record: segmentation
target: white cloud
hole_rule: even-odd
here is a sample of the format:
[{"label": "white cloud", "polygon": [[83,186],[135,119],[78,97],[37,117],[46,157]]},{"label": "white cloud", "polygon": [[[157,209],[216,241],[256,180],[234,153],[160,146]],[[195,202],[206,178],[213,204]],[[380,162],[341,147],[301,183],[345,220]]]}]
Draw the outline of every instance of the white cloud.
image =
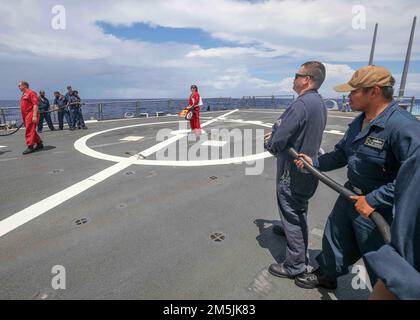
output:
[{"label": "white cloud", "polygon": [[[254,3],[242,1],[226,0],[203,1],[123,0],[61,1],[67,12],[67,29],[63,31],[53,30],[50,25],[52,17],[51,8],[58,3],[54,0],[17,0],[12,2],[0,0],[0,66],[3,75],[0,81],[1,99],[17,96],[16,82],[26,78],[39,87],[55,89],[68,83],[78,84],[87,97],[132,97],[183,96],[190,83],[203,83],[208,95],[228,95],[233,96],[267,94],[291,92],[291,76],[300,64],[306,60],[330,61],[327,65],[328,78],[323,88],[331,87],[338,82],[347,81],[353,71],[350,66],[337,61],[367,61],[374,22],[380,22],[376,59],[389,60],[401,60],[405,52],[412,15],[420,12],[418,0],[397,2],[390,0],[366,2],[368,30],[353,30],[351,26],[352,15],[351,7],[361,1],[321,0],[307,1],[271,0]],[[214,37],[235,43],[233,47],[211,48],[202,48],[198,45],[175,43],[153,43],[120,39],[106,34],[96,25],[96,21],[105,21],[112,24],[129,26],[139,22],[169,27],[200,28]],[[410,74],[407,90],[420,91]],[[413,58],[420,59],[420,46],[417,40],[413,49]]]},{"label": "white cloud", "polygon": [[218,89],[228,89],[230,90],[240,88],[245,88],[249,90],[268,89],[272,92],[278,89],[278,83],[260,79],[251,76],[246,68],[230,68],[232,69],[227,69],[221,74],[216,76],[210,81],[204,81],[203,84]]},{"label": "white cloud", "polygon": [[328,78],[348,78],[350,81],[350,78],[353,74],[355,71],[350,66],[343,64],[334,64],[324,63],[325,67],[326,67],[326,71]]},{"label": "white cloud", "polygon": [[232,58],[240,56],[253,56],[263,58],[269,58],[274,57],[278,55],[278,53],[274,51],[260,50],[256,48],[248,47],[218,47],[220,48],[201,49],[192,51],[187,54],[186,57],[191,58],[197,57],[206,58],[216,58],[214,57],[223,58]]}]

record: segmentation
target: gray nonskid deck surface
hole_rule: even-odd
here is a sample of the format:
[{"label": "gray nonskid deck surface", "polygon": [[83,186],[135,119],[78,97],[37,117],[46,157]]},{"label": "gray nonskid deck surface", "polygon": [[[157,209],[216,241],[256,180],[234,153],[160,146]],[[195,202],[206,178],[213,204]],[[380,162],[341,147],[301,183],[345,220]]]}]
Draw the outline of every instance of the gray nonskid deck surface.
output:
[{"label": "gray nonskid deck surface", "polygon": [[[0,238],[0,299],[125,299],[330,299],[336,297],[324,291],[299,289],[289,280],[274,278],[266,272],[269,265],[284,258],[285,240],[272,234],[272,223],[279,219],[275,195],[275,158],[265,159],[265,171],[259,176],[246,176],[244,164],[192,167],[132,165]],[[122,157],[129,157],[126,152],[138,152],[156,144],[155,137],[157,129],[166,127],[177,131],[179,118],[175,117],[154,118],[94,123],[89,124],[89,131],[44,132],[45,145],[55,148],[25,157],[21,155],[24,131],[1,140],[0,159],[2,183],[0,187],[0,219],[4,220],[20,211],[113,165],[113,162],[93,158],[74,150],[74,142],[87,134],[141,123],[170,122],[170,124],[126,128],[94,137],[86,143],[93,150]],[[319,252],[321,245],[321,233],[337,195],[321,184],[310,204],[309,222],[311,259]],[[227,117],[231,119],[254,120],[272,124],[281,112],[273,110],[241,110]],[[337,299],[365,299],[369,291],[351,289],[351,275],[340,278]],[[55,291],[51,288],[52,266],[61,265],[66,268],[66,290]],[[345,131],[353,114],[330,113],[327,130]],[[257,128],[257,126],[223,121],[211,124],[205,129],[218,128]],[[331,150],[341,135],[325,133],[323,144],[324,150]],[[345,183],[345,169],[331,172],[330,176]],[[142,141],[121,143],[120,139],[130,136],[144,136]],[[211,240],[209,236],[218,232],[226,237],[219,243]],[[91,222],[78,227],[73,221],[87,216]],[[217,117],[229,111],[203,113],[203,117]]]}]

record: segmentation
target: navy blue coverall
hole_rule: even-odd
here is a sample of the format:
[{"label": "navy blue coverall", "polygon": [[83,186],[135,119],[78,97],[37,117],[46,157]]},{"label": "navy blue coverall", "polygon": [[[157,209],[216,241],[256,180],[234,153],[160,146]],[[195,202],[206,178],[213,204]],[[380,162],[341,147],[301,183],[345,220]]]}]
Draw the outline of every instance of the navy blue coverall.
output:
[{"label": "navy blue coverall", "polygon": [[55,129],[52,122],[50,111],[50,104],[49,100],[45,97],[39,97],[39,107],[40,119],[38,125],[38,132],[42,132],[43,131],[43,127],[44,119],[45,119],[47,123],[50,130],[54,131]]},{"label": "navy blue coverall", "polygon": [[63,131],[64,125],[64,117],[65,117],[68,124],[71,129],[71,125],[70,114],[67,105],[68,101],[65,97],[61,95],[60,97],[56,97],[54,101],[54,105],[57,105],[59,108],[58,115],[59,129]]},{"label": "navy blue coverall", "polygon": [[72,128],[76,128],[76,124],[79,128],[84,128],[85,124],[82,112],[80,105],[80,99],[76,96],[73,95],[69,97],[70,111],[70,116],[72,127]]},{"label": "navy blue coverall", "polygon": [[[323,171],[329,171],[348,166],[348,181],[345,186],[360,195],[365,195],[367,203],[391,223],[393,218],[393,211],[395,180],[401,164],[416,152],[420,146],[420,123],[416,118],[400,107],[397,102],[392,101],[384,111],[366,127],[362,129],[363,121],[365,117],[364,112],[351,123],[344,137],[335,147],[334,151],[313,159],[314,166]],[[331,277],[337,277],[348,273],[348,267],[352,265],[366,253],[377,250],[384,244],[381,236],[374,223],[369,219],[363,218],[356,210],[353,203],[340,196],[337,201],[327,221],[323,237],[322,251],[316,259],[323,273]],[[368,265],[367,268],[371,282],[376,284],[376,277]]]},{"label": "navy blue coverall", "polygon": [[309,90],[298,97],[276,122],[273,127],[272,136],[266,145],[267,150],[277,157],[277,199],[282,225],[285,231],[287,241],[286,258],[282,266],[292,277],[305,272],[308,264],[308,230],[307,223],[308,201],[314,194],[318,185],[318,181],[311,174],[302,172],[294,165],[293,160],[285,150],[291,147],[300,152],[313,156],[318,155],[327,119],[327,111],[323,99],[316,90]]},{"label": "navy blue coverall", "polygon": [[378,278],[382,280],[387,288],[400,299],[420,299],[420,187],[420,152],[415,153],[417,154],[405,161],[400,170],[396,181],[395,190],[394,220],[391,229],[391,244],[382,246],[378,251],[369,253],[365,255],[365,259]]}]

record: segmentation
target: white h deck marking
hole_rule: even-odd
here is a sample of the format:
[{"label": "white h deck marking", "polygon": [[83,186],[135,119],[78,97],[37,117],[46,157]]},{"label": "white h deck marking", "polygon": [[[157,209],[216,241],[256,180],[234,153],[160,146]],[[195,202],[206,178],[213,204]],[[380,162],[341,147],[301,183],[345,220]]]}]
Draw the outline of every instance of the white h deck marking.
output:
[{"label": "white h deck marking", "polygon": [[121,141],[125,141],[134,142],[139,141],[145,138],[142,136],[129,136],[127,137],[119,140]]},{"label": "white h deck marking", "polygon": [[202,143],[202,146],[219,147],[222,147],[226,145],[228,143],[225,141],[210,140],[208,141],[204,141],[206,142]]},{"label": "white h deck marking", "polygon": [[338,130],[327,130],[323,132],[328,133],[338,135],[344,136],[345,134],[345,133]]},{"label": "white h deck marking", "polygon": [[[162,142],[150,148],[145,150],[137,155],[128,158],[94,175],[59,192],[37,203],[36,203],[21,211],[16,213],[0,222],[0,237],[5,235],[56,207],[68,200],[91,188],[97,184],[118,173],[132,165],[138,160],[138,155],[150,155],[162,149],[171,143],[175,142],[185,136],[186,134],[182,135],[179,135]],[[203,124],[202,127],[207,126],[214,122],[218,121],[220,117],[225,117],[239,110],[233,110],[233,111],[209,121]]]}]

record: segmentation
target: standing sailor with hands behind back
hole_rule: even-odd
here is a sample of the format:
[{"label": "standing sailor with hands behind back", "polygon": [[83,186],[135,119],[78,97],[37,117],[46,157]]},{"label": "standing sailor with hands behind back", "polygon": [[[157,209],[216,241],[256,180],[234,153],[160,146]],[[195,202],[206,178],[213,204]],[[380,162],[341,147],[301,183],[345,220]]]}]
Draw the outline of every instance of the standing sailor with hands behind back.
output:
[{"label": "standing sailor with hands behind back", "polygon": [[29,84],[25,81],[21,81],[18,86],[20,91],[22,92],[22,96],[20,101],[22,117],[23,121],[26,131],[25,135],[27,148],[23,153],[23,155],[27,155],[36,151],[44,148],[43,142],[37,132],[37,128],[39,120],[39,100],[38,95],[34,91],[29,88]]},{"label": "standing sailor with hands behind back", "polygon": [[40,117],[38,125],[38,133],[42,133],[43,129],[43,125],[44,119],[46,120],[47,124],[51,131],[55,131],[55,129],[53,125],[51,117],[50,104],[49,100],[45,97],[45,91],[41,90],[39,93],[39,109]]},{"label": "standing sailor with hands behind back", "polygon": [[308,263],[308,229],[307,222],[308,202],[315,192],[319,182],[308,173],[299,171],[293,164],[293,160],[285,150],[291,147],[314,156],[318,155],[327,119],[327,111],[321,96],[317,91],[325,80],[326,72],[325,66],[321,63],[316,61],[311,61],[303,64],[295,75],[294,90],[300,95],[274,124],[272,133],[266,135],[266,149],[277,157],[277,199],[281,221],[281,226],[274,226],[273,231],[278,234],[285,234],[287,241],[286,258],[283,263],[270,265],[269,272],[273,275],[284,278],[294,278],[305,274]]},{"label": "standing sailor with hands behind back", "polygon": [[191,88],[191,92],[192,92],[189,99],[189,105],[188,107],[194,110],[194,113],[190,121],[190,124],[192,132],[196,134],[197,136],[201,134],[202,132],[200,120],[200,108],[202,105],[202,101],[196,85],[192,85]]},{"label": "standing sailor with hands behind back", "polygon": [[[321,171],[329,171],[348,166],[348,181],[345,186],[359,195],[354,197],[354,205],[340,195],[327,221],[323,238],[322,251],[317,258],[319,269],[295,280],[296,285],[309,289],[320,287],[334,290],[337,285],[337,277],[348,274],[348,268],[366,254],[379,249],[383,244],[383,240],[375,224],[368,218],[373,211],[378,211],[390,224],[393,218],[393,211],[395,180],[401,164],[417,152],[420,147],[420,124],[416,118],[401,108],[393,98],[395,80],[387,69],[379,66],[369,66],[358,69],[348,83],[335,87],[338,92],[350,92],[349,98],[353,110],[363,112],[350,125],[343,139],[335,146],[335,150],[317,157],[300,154],[306,161]],[[368,266],[368,271],[372,285],[376,284],[376,276]],[[303,168],[303,162],[297,159],[296,164],[299,168]]]}]

